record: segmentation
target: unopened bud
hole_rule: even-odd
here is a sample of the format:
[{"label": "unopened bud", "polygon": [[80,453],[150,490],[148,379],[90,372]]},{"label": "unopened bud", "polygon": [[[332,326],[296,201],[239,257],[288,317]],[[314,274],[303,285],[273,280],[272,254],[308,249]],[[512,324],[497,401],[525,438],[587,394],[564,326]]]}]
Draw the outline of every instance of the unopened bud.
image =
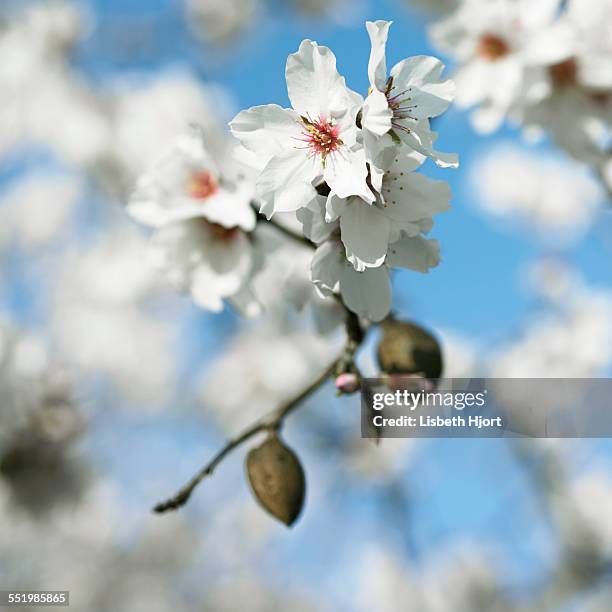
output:
[{"label": "unopened bud", "polygon": [[339,392],[347,394],[351,394],[354,393],[360,389],[360,384],[359,377],[354,373],[343,373],[338,376],[335,381],[335,385]]}]

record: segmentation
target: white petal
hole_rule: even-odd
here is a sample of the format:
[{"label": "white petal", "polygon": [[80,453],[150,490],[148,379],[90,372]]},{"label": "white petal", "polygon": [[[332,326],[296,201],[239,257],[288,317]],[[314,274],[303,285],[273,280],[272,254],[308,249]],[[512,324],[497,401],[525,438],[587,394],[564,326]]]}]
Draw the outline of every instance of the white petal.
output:
[{"label": "white petal", "polygon": [[171,222],[196,216],[203,216],[202,201],[192,198],[189,193],[189,182],[194,173],[208,172],[215,181],[219,181],[219,171],[204,146],[201,132],[194,129],[191,133],[180,136],[169,150],[154,163],[150,171],[139,179],[137,187],[128,204],[127,210],[130,215],[140,222],[153,227],[160,227]]},{"label": "white petal", "polygon": [[252,263],[250,243],[245,234],[240,231],[227,240],[217,238],[207,223],[196,218],[164,227],[155,234],[152,241],[153,255],[170,280],[181,288],[190,290],[196,303],[204,308],[217,312],[223,308],[222,299],[236,293],[248,279]]},{"label": "white petal", "polygon": [[458,155],[453,153],[445,153],[437,151],[431,148],[432,133],[428,135],[429,141],[424,146],[414,132],[408,133],[401,131],[396,132],[403,143],[418,153],[430,158],[441,168],[455,168],[459,166]]},{"label": "white petal", "polygon": [[294,211],[308,204],[317,195],[312,183],[318,172],[315,165],[316,159],[308,156],[307,152],[294,150],[275,157],[269,162],[257,181],[257,193],[262,202],[261,212],[270,218],[274,212],[287,212]]},{"label": "white petal", "polygon": [[393,88],[390,95],[398,95],[405,91],[405,106],[410,107],[410,114],[418,118],[438,116],[447,109],[455,94],[455,86],[452,80],[440,81],[441,75],[444,69],[444,64],[434,57],[428,56],[416,56],[404,60],[395,65],[391,71],[393,79]]},{"label": "white petal", "polygon": [[470,117],[471,122],[475,130],[480,134],[486,135],[490,134],[499,129],[505,118],[505,109],[490,104],[486,104],[479,107],[473,111]]},{"label": "white petal", "polygon": [[326,203],[325,220],[329,223],[337,220],[341,215],[345,209],[347,202],[347,198],[341,198],[332,191],[328,196]]},{"label": "white petal", "polygon": [[389,107],[386,96],[378,90],[374,90],[365,100],[362,110],[362,127],[377,136],[381,136],[387,133],[391,128],[391,122],[393,113]]},{"label": "white petal", "polygon": [[458,68],[454,75],[457,90],[456,95],[456,104],[461,108],[467,108],[481,102],[487,95],[490,79],[490,73],[494,68],[491,63],[480,59],[476,59]]},{"label": "white petal", "polygon": [[367,172],[365,153],[363,149],[352,151],[346,147],[342,147],[341,149],[328,156],[325,166],[324,175],[325,180],[333,192],[343,199],[354,195],[362,198],[368,202],[373,202],[375,199],[366,182]]},{"label": "white petal", "polygon": [[385,202],[383,213],[394,221],[400,223],[409,223],[416,222],[422,219],[429,218],[438,213],[450,209],[449,202],[452,195],[448,183],[444,181],[434,181],[423,175],[411,172],[399,172],[394,171],[387,174],[384,179],[382,195]]},{"label": "white petal", "polygon": [[245,189],[239,186],[228,185],[227,188],[221,189],[218,193],[203,201],[200,205],[200,214],[196,216],[201,216],[212,222],[227,228],[238,227],[246,231],[251,231],[255,228],[256,222],[256,215],[250,204],[251,195],[251,189]]},{"label": "white petal", "polygon": [[245,148],[256,153],[270,157],[292,148],[298,144],[295,138],[300,138],[301,132],[298,115],[292,109],[284,109],[280,106],[272,105],[257,106],[241,112],[229,123],[233,135],[240,140]]},{"label": "white petal", "polygon": [[520,18],[520,22],[522,26],[529,29],[538,28],[538,35],[541,31],[542,26],[549,24],[555,19],[559,12],[561,7],[561,0],[539,0],[535,2],[532,0],[519,0],[518,7]]},{"label": "white petal", "polygon": [[302,116],[309,116],[313,119],[329,119],[339,113],[346,112],[348,92],[344,79],[336,70],[336,59],[331,50],[310,40],[304,40],[301,44],[298,51],[288,56],[286,67],[286,77],[289,98],[294,109]]},{"label": "white petal", "polygon": [[387,260],[388,265],[394,267],[401,267],[425,273],[430,269],[438,265],[440,261],[440,250],[438,241],[426,239],[420,236],[414,237],[408,237],[404,236],[398,241],[394,243],[390,246]]},{"label": "white petal", "polygon": [[298,219],[302,224],[302,229],[305,236],[314,243],[319,244],[328,239],[331,233],[337,229],[337,223],[326,223],[325,218],[326,198],[318,194],[307,206],[297,211],[296,215]]},{"label": "white petal", "polygon": [[377,207],[366,203],[357,198],[351,198],[340,218],[341,237],[346,249],[347,259],[352,263],[356,270],[362,271],[367,267],[378,267],[384,263],[389,243],[390,222]]},{"label": "white petal", "polygon": [[347,266],[352,267],[346,260],[344,256],[344,249],[341,241],[327,241],[317,248],[312,260],[311,267],[311,280],[322,296],[328,296],[332,294],[339,282],[342,269]]},{"label": "white petal", "polygon": [[340,284],[340,289],[344,303],[355,313],[372,321],[380,321],[389,313],[391,302],[391,290],[387,266],[382,266],[378,268],[369,268],[362,272],[357,272],[349,264],[341,269]]},{"label": "white petal", "polygon": [[253,318],[262,314],[263,308],[261,304],[254,295],[250,288],[246,287],[242,287],[238,292],[231,296],[228,300],[237,311],[247,318]]},{"label": "white petal", "polygon": [[523,52],[523,56],[527,62],[539,65],[557,63],[569,58],[573,54],[575,46],[575,34],[574,30],[569,23],[559,22],[553,26],[539,30],[536,36],[533,36],[528,42]]},{"label": "white petal", "polygon": [[366,26],[371,42],[371,50],[368,67],[368,74],[371,87],[380,91],[384,91],[387,79],[386,56],[386,45],[388,36],[388,32],[392,22],[388,21],[379,20],[375,22],[366,21]]}]

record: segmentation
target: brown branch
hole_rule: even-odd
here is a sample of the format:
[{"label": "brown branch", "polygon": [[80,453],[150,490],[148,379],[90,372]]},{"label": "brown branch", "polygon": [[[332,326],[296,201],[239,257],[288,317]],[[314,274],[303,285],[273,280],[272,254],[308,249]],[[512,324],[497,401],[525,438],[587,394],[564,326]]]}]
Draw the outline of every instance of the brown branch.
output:
[{"label": "brown branch", "polygon": [[317,245],[301,234],[295,232],[274,219],[268,219],[265,215],[258,211],[256,204],[252,202],[252,206],[257,216],[258,223],[265,223],[271,226],[288,238],[302,246],[305,246],[313,250],[317,248]]},{"label": "brown branch", "polygon": [[299,406],[301,402],[323,384],[329,377],[335,373],[338,367],[346,358],[347,347],[342,352],[325,370],[300,392],[274,411],[252,424],[236,436],[228,441],[226,445],[173,497],[155,506],[153,512],[160,513],[175,510],[186,504],[196,487],[207,477],[213,474],[215,469],[229,453],[259,433],[279,430],[285,418]]}]

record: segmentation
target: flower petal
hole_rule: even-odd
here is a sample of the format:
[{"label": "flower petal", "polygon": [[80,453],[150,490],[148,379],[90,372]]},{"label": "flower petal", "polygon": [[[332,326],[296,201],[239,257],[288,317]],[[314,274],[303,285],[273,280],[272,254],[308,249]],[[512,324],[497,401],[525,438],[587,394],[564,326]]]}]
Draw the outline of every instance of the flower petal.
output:
[{"label": "flower petal", "polygon": [[305,236],[314,243],[319,244],[328,239],[332,232],[337,229],[337,223],[327,223],[325,219],[326,197],[318,195],[306,206],[297,211],[296,216],[302,225],[302,229]]},{"label": "flower petal", "polygon": [[376,135],[381,136],[387,133],[391,128],[391,121],[394,114],[389,107],[386,96],[380,91],[374,90],[365,100],[362,110],[362,127]]},{"label": "flower petal", "polygon": [[355,313],[372,321],[379,321],[385,318],[389,312],[391,304],[391,288],[389,278],[389,271],[385,265],[378,268],[369,268],[362,272],[355,271],[352,266],[346,265],[341,269],[340,284],[340,289],[344,303]]},{"label": "flower petal", "polygon": [[288,56],[286,67],[286,77],[289,98],[294,109],[302,116],[309,116],[315,119],[328,119],[339,114],[343,114],[347,109],[347,90],[344,78],[340,76],[336,68],[336,58],[329,48],[319,45],[311,40],[304,40],[301,44],[298,51]]},{"label": "flower petal", "polygon": [[171,282],[185,289],[189,289],[195,302],[202,307],[215,312],[220,311],[223,307],[223,299],[236,293],[248,279],[252,267],[251,247],[248,239],[244,233],[237,232],[227,239],[215,237],[208,222],[198,219],[193,219],[165,226],[154,235],[152,241],[154,257]]},{"label": "flower petal", "polygon": [[410,114],[418,118],[434,117],[439,115],[445,111],[455,96],[455,86],[452,80],[440,81],[441,75],[444,69],[444,64],[434,57],[428,56],[416,56],[404,60],[395,65],[391,71],[393,79],[393,88],[390,95],[398,95],[405,91],[405,104],[410,110]]},{"label": "flower petal", "polygon": [[440,261],[440,249],[438,241],[424,238],[422,236],[410,237],[404,236],[390,246],[387,261],[388,265],[394,267],[401,267],[424,273],[428,272],[428,270],[438,265]]},{"label": "flower petal", "polygon": [[388,32],[392,22],[388,21],[379,20],[375,22],[367,21],[366,26],[371,42],[371,50],[368,67],[368,74],[371,87],[380,91],[384,91],[387,78],[386,55],[386,45],[388,36]]},{"label": "flower petal", "polygon": [[459,162],[458,155],[454,153],[445,153],[434,150],[432,146],[435,134],[431,132],[419,132],[419,137],[414,129],[409,132],[403,131],[396,132],[403,143],[418,153],[430,158],[441,168],[455,168],[459,166]]},{"label": "flower petal", "polygon": [[316,250],[311,263],[311,280],[319,292],[323,296],[328,296],[332,294],[339,282],[341,272],[343,268],[350,265],[346,260],[344,256],[344,250],[341,242],[336,240],[331,240],[324,243],[320,246]]},{"label": "flower petal", "polygon": [[364,149],[360,149],[353,151],[343,146],[341,149],[328,156],[325,166],[324,175],[325,180],[333,192],[341,198],[345,198],[354,195],[362,198],[368,202],[373,202],[375,198],[368,186],[366,181],[367,175],[367,169]]},{"label": "flower petal", "polygon": [[352,263],[356,270],[361,271],[368,267],[378,267],[383,264],[387,253],[391,225],[389,220],[376,206],[368,204],[358,198],[351,198],[340,218],[341,237],[346,249],[347,259]]},{"label": "flower petal", "polygon": [[234,119],[229,123],[232,134],[241,141],[244,147],[253,152],[271,157],[296,146],[296,138],[300,137],[301,131],[299,123],[299,116],[291,109],[285,109],[277,105],[271,105],[256,106],[238,113]]},{"label": "flower petal", "polygon": [[276,156],[268,163],[257,181],[257,193],[262,203],[261,210],[269,219],[274,212],[287,212],[294,211],[308,204],[317,195],[312,183],[318,172],[316,165],[316,159],[308,156],[305,152],[294,150]]},{"label": "flower petal", "polygon": [[398,223],[413,223],[449,209],[449,203],[451,196],[450,186],[444,181],[435,181],[423,175],[411,172],[400,172],[395,169],[386,175],[383,181],[383,196],[385,203],[383,214]]}]

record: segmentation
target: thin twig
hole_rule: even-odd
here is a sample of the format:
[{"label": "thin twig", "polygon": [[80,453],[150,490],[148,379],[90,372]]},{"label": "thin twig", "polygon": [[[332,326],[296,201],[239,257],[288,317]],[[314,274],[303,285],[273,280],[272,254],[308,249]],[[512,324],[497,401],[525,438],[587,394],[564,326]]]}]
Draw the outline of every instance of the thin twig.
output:
[{"label": "thin twig", "polygon": [[340,363],[346,358],[346,348],[323,372],[301,391],[277,409],[251,425],[235,437],[229,440],[225,446],[211,459],[207,465],[190,480],[176,495],[154,507],[153,511],[157,513],[163,513],[171,510],[175,510],[186,504],[194,490],[206,477],[210,476],[225,457],[235,449],[259,433],[279,430],[287,416],[300,405],[302,401],[306,398],[325,382],[329,377],[335,373]]},{"label": "thin twig", "polygon": [[274,219],[268,219],[265,215],[258,211],[256,204],[252,202],[252,206],[257,216],[258,223],[265,223],[272,226],[286,237],[295,242],[314,250],[318,246],[306,237],[295,232]]}]

